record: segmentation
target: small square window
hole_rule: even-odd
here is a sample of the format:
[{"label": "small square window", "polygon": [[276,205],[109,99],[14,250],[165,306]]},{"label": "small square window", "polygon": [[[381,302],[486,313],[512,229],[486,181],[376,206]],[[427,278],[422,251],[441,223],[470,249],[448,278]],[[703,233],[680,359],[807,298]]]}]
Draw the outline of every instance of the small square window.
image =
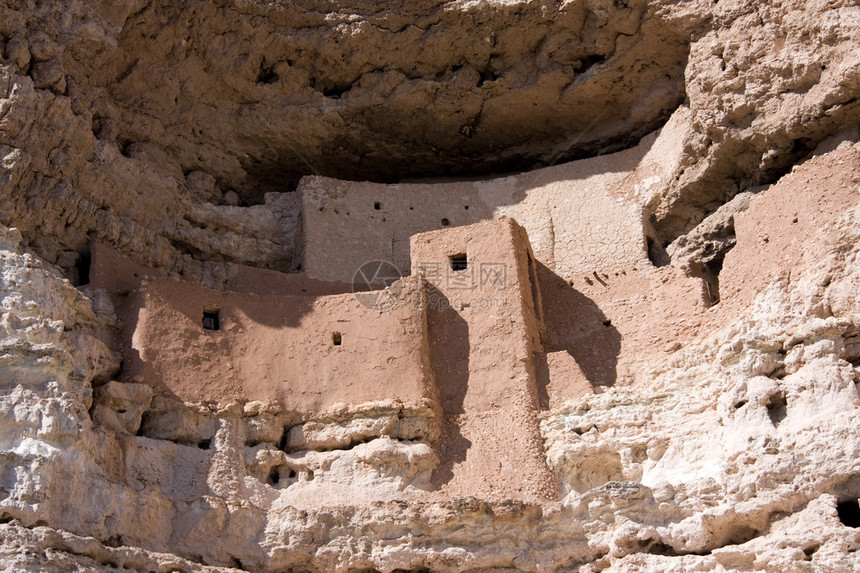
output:
[{"label": "small square window", "polygon": [[459,254],[450,256],[449,258],[452,271],[461,271],[466,270],[468,265],[467,260],[467,256],[464,252],[463,254]]},{"label": "small square window", "polygon": [[374,205],[374,209],[377,210],[381,210],[381,203],[379,202],[375,202]]},{"label": "small square window", "polygon": [[203,314],[202,325],[205,330],[211,330],[216,331],[220,329],[220,325],[219,316],[220,312],[216,309],[212,310],[204,310]]},{"label": "small square window", "polygon": [[334,346],[341,346],[342,344],[342,334],[338,332],[334,332],[332,335],[332,341]]}]

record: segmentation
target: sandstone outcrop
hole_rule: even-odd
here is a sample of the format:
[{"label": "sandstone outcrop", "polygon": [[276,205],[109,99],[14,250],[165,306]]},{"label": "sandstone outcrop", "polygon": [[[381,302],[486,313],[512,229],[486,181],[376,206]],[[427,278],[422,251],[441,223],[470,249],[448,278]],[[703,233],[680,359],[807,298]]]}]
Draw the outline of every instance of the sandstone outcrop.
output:
[{"label": "sandstone outcrop", "polygon": [[[860,399],[860,8],[848,1],[742,3],[647,1],[350,3],[108,0],[88,3],[21,0],[0,5],[0,562],[5,570],[260,571],[461,571],[850,570],[860,568],[860,442],[856,429]],[[356,275],[367,261],[385,262],[374,276]]]}]

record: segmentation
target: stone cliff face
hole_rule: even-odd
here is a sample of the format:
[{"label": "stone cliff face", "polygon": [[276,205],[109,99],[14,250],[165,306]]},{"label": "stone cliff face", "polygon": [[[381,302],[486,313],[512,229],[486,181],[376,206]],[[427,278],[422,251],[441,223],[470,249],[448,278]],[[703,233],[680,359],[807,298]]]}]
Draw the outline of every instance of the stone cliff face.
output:
[{"label": "stone cliff face", "polygon": [[[19,1],[0,5],[0,385],[0,559],[7,570],[433,570],[848,570],[860,567],[860,440],[855,430],[860,404],[860,9],[852,2],[686,2],[650,1],[343,3],[105,1],[96,3]],[[296,274],[311,255],[302,209],[327,177],[420,186],[329,183],[339,193],[384,193],[429,212],[468,195],[469,219],[441,218],[440,227],[511,216],[527,228],[536,260],[534,309],[545,325],[541,363],[549,375],[537,389],[535,418],[490,423],[483,412],[407,407],[395,401],[343,402],[311,417],[279,399],[184,401],[128,368],[121,295],[89,285],[90,244],[98,242],[165,277],[230,291],[243,265]],[[550,484],[533,500],[468,486],[468,456],[451,462],[451,428],[543,450]],[[617,242],[588,207],[605,203],[627,218]],[[527,470],[498,464],[514,491],[533,487]],[[450,462],[459,490],[440,487],[439,468]],[[368,245],[395,243],[368,226]],[[470,364],[496,364],[483,347]],[[338,204],[320,195],[315,210]],[[582,246],[582,236],[604,242]]]}]

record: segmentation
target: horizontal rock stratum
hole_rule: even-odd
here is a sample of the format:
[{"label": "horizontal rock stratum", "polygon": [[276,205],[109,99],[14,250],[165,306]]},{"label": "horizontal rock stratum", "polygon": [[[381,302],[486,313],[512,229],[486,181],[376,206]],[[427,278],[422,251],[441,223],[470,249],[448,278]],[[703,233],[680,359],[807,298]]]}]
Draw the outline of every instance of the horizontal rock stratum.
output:
[{"label": "horizontal rock stratum", "polygon": [[848,571],[860,568],[860,53],[860,10],[854,1],[775,2],[634,0],[383,2],[101,0],[97,2],[13,0],[0,8],[0,569],[11,571],[440,571]]}]

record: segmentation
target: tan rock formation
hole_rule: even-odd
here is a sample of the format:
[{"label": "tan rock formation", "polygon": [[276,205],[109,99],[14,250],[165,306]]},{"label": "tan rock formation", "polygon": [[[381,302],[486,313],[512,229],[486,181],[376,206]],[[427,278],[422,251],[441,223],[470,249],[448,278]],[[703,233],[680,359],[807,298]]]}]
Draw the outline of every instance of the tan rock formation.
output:
[{"label": "tan rock formation", "polygon": [[0,5],[0,566],[3,570],[262,571],[846,571],[860,568],[860,442],[856,430],[860,398],[860,8],[850,1],[761,3],[642,1],[387,3],[64,1],[19,0]]}]

